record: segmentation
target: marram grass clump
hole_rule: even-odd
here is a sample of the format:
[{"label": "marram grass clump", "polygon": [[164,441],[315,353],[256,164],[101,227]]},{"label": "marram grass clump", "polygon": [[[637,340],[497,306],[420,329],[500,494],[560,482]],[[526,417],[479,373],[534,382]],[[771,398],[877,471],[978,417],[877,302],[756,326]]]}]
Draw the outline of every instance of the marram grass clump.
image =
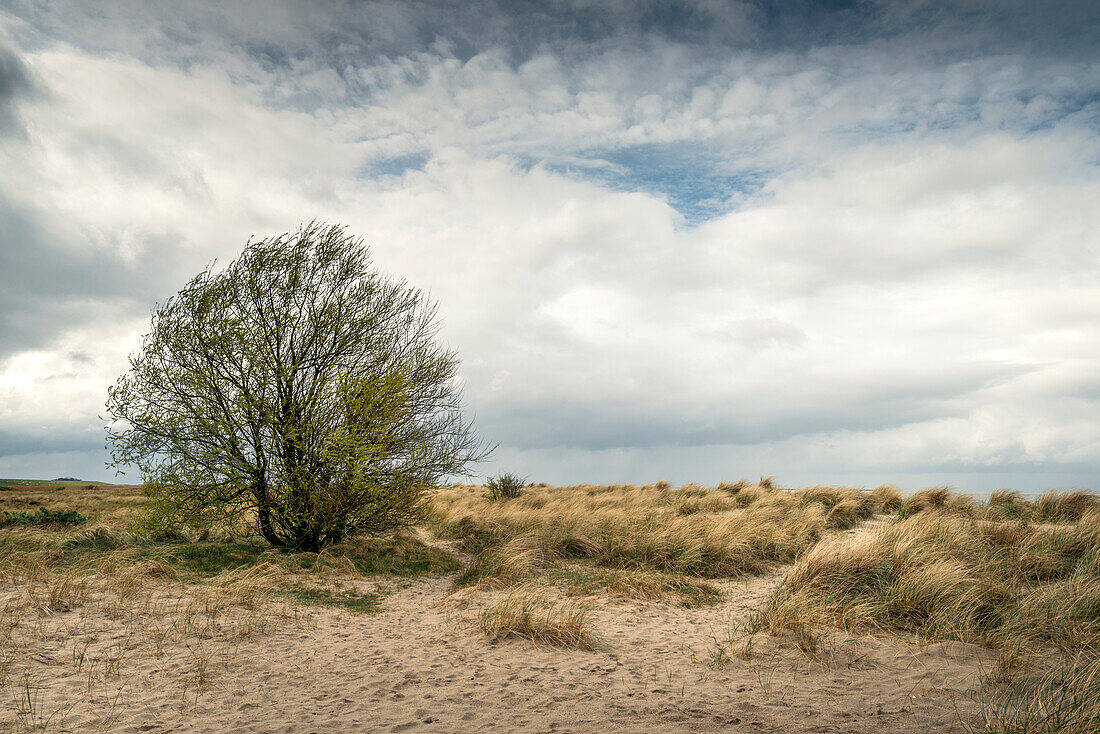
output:
[{"label": "marram grass clump", "polygon": [[[952,493],[938,488],[910,497],[900,519],[872,533],[826,540],[802,557],[762,611],[762,620],[773,629],[832,624],[850,630],[890,630],[916,633],[929,639],[952,639],[989,645],[1035,643],[1073,649],[1100,644],[1100,509],[1085,510],[1073,523],[1033,525],[1022,519],[994,521],[957,499]],[[995,507],[1016,501],[1013,496],[1002,497]]]},{"label": "marram grass clump", "polygon": [[495,641],[511,637],[520,637],[539,643],[560,647],[591,650],[596,648],[596,637],[587,620],[588,608],[578,601],[553,601],[544,590],[529,586],[522,586],[503,595],[481,611],[479,618],[480,629],[488,639]]},{"label": "marram grass clump", "polygon": [[980,700],[984,730],[990,734],[1094,734],[1100,730],[1100,653],[1094,650],[1085,650],[1070,656],[1063,662],[1044,671],[1033,671],[1001,688],[987,689]]}]

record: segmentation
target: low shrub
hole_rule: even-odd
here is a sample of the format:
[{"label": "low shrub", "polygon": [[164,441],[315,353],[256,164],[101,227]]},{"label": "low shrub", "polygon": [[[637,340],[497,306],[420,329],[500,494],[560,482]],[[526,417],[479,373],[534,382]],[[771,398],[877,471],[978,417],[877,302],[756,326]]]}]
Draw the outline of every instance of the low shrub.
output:
[{"label": "low shrub", "polygon": [[520,496],[526,484],[526,480],[514,474],[509,473],[505,473],[496,477],[490,478],[486,485],[489,498],[495,500],[503,500],[514,499]]},{"label": "low shrub", "polygon": [[41,507],[34,513],[24,511],[20,512],[11,512],[5,511],[0,519],[0,527],[15,526],[46,526],[50,525],[65,526],[80,524],[87,522],[89,518],[74,510],[51,510]]}]

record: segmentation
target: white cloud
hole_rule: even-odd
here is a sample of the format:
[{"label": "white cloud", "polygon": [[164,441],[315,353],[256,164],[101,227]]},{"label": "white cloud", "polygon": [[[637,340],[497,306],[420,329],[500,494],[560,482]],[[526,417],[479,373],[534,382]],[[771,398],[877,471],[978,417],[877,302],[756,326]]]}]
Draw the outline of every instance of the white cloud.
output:
[{"label": "white cloud", "polygon": [[[72,448],[93,430],[106,391],[141,334],[153,299],[165,299],[212,258],[232,259],[250,235],[278,234],[314,217],[343,223],[373,244],[379,267],[430,291],[441,304],[444,338],[462,354],[468,401],[489,439],[503,442],[496,466],[525,462],[552,480],[716,479],[758,473],[832,477],[997,475],[1027,468],[1029,487],[1100,468],[1100,436],[1091,417],[1100,399],[1100,313],[1096,105],[1100,68],[1091,58],[955,54],[910,37],[793,49],[733,48],[710,54],[668,38],[532,47],[518,63],[507,46],[491,43],[459,59],[452,44],[439,39],[398,52],[337,53],[315,38],[287,40],[291,20],[331,30],[331,19],[293,13],[248,30],[228,23],[251,54],[211,32],[177,48],[162,29],[142,38],[98,36],[113,53],[81,45],[44,21],[18,31],[36,94],[17,101],[26,139],[0,138],[0,199],[29,234],[4,243],[15,325],[0,348],[0,415],[12,440],[0,467],[30,467],[28,456]],[[717,181],[750,174],[764,179],[760,191],[717,188],[706,195],[731,204],[697,227],[687,226],[660,171],[631,145],[690,162],[675,175]],[[22,273],[56,272],[59,305],[40,301]],[[410,16],[392,7],[383,18],[397,33],[416,36]],[[288,58],[272,63],[257,48],[265,38]]]}]

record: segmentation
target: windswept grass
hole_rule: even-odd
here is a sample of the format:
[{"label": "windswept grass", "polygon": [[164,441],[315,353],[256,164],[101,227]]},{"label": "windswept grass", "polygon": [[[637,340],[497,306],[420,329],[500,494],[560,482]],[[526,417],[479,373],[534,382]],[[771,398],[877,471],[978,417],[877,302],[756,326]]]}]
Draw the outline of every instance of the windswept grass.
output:
[{"label": "windswept grass", "polygon": [[1067,492],[1048,492],[1041,495],[1034,505],[1034,518],[1041,522],[1066,522],[1071,523],[1080,520],[1085,514],[1100,508],[1100,498],[1095,494],[1081,490]]},{"label": "windswept grass", "polygon": [[1034,501],[1026,500],[1020,492],[1006,489],[999,489],[993,492],[985,504],[977,504],[972,497],[954,492],[949,487],[940,486],[920,490],[906,498],[899,505],[898,514],[903,518],[926,512],[937,512],[961,515],[992,521],[1024,520],[1036,523],[1074,523],[1091,510],[1100,509],[1100,496],[1084,490],[1046,492]]},{"label": "windswept grass", "polygon": [[551,601],[543,589],[526,586],[522,586],[505,594],[483,609],[479,616],[479,628],[489,639],[494,641],[514,636],[553,646],[591,650],[596,647],[596,639],[587,621],[587,607],[575,601]]},{"label": "windswept grass", "polygon": [[780,490],[769,484],[723,483],[714,489],[692,484],[676,489],[664,482],[650,485],[575,486],[560,488],[532,488],[505,503],[487,499],[475,488],[460,487],[443,490],[434,498],[433,527],[440,536],[457,540],[465,550],[479,554],[477,561],[457,582],[461,585],[519,584],[537,578],[561,584],[574,593],[603,592],[648,598],[665,598],[687,605],[702,603],[718,596],[706,580],[757,574],[798,557],[831,530],[849,528],[897,499],[886,490],[875,493],[837,487],[814,487],[797,491]]},{"label": "windswept grass", "polygon": [[[240,532],[179,532],[150,535],[135,531],[132,517],[146,500],[139,488],[33,486],[0,492],[0,517],[31,518],[0,529],[0,697],[7,702],[21,679],[41,675],[44,659],[51,665],[69,665],[89,681],[84,698],[65,702],[92,712],[101,696],[93,688],[115,686],[119,677],[131,674],[131,659],[165,658],[181,697],[199,697],[223,670],[229,670],[240,642],[309,617],[303,605],[323,605],[358,613],[376,612],[389,585],[378,578],[453,573],[461,567],[454,555],[427,544],[413,534],[360,538],[314,553],[284,553]],[[110,706],[89,720],[81,728],[107,729],[110,719]],[[18,723],[0,705],[0,732]],[[72,526],[64,521],[78,518],[87,522]]]},{"label": "windswept grass", "polygon": [[[806,625],[834,625],[851,630],[894,630],[916,633],[930,639],[952,639],[988,645],[1033,643],[1073,649],[1100,644],[1100,509],[1085,509],[1073,523],[1032,525],[1021,519],[993,522],[946,490],[938,488],[910,497],[900,519],[876,533],[825,541],[801,558],[763,611],[764,622],[773,628],[796,628]],[[1001,514],[1027,515],[1031,509],[1016,510],[1017,497],[1002,494],[992,505]]]},{"label": "windswept grass", "polygon": [[952,512],[966,514],[971,513],[974,508],[974,503],[971,497],[953,492],[949,487],[939,486],[920,490],[905,498],[898,510],[899,517],[906,518],[923,512],[934,511]]},{"label": "windswept grass", "polygon": [[1073,655],[1063,664],[1055,666],[1046,671],[1027,675],[1003,688],[988,692],[982,702],[982,714],[985,731],[994,734],[1094,734],[1100,730],[1100,654],[1093,650],[1086,650]]},{"label": "windswept grass", "polygon": [[[781,586],[760,609],[759,624],[775,633],[785,629],[810,638],[821,625],[861,632],[911,633],[930,640],[956,640],[1001,648],[1001,665],[979,696],[985,732],[993,734],[1082,734],[1100,731],[1100,508],[1096,496],[1083,492],[1047,493],[1033,503],[1006,489],[995,492],[984,506],[941,486],[917,492],[902,503],[896,520],[875,532],[825,540],[799,559]],[[1049,665],[1053,650],[1060,650],[1064,663]]]}]

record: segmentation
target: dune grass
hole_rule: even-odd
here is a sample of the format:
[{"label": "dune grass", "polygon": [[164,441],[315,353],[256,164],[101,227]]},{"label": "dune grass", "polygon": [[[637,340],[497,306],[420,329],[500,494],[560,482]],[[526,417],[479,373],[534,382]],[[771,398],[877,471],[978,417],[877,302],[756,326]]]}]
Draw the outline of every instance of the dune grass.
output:
[{"label": "dune grass", "polygon": [[954,497],[940,497],[916,513],[907,513],[875,533],[823,542],[799,560],[763,612],[768,626],[793,628],[803,624],[831,624],[853,630],[896,630],[913,632],[930,639],[951,639],[988,645],[1031,642],[1074,648],[1100,644],[1100,509],[1085,510],[1074,522],[1055,525],[1033,524],[1021,519],[993,522]]},{"label": "dune grass", "polygon": [[521,586],[501,596],[480,612],[479,619],[480,629],[487,638],[493,641],[515,636],[528,639],[534,642],[560,647],[593,650],[598,642],[587,620],[588,608],[575,601],[555,601],[548,598],[546,590],[535,587]]},{"label": "dune grass", "polygon": [[28,486],[0,494],[0,518],[14,518],[19,522],[6,522],[10,527],[0,530],[0,577],[18,575],[21,568],[45,570],[81,570],[92,573],[111,567],[150,561],[169,567],[182,579],[197,582],[230,570],[259,563],[271,563],[291,571],[320,572],[342,572],[367,576],[410,576],[456,572],[461,566],[452,554],[427,545],[410,533],[354,539],[326,549],[320,553],[286,553],[272,548],[245,528],[215,528],[211,530],[150,534],[141,531],[140,523],[134,524],[147,500],[141,487],[128,485],[82,486],[70,487]]},{"label": "dune grass", "polygon": [[780,490],[767,481],[753,485],[743,481],[710,488],[691,484],[676,489],[664,482],[648,485],[533,487],[506,501],[487,498],[478,488],[458,487],[442,490],[433,499],[432,526],[440,536],[456,540],[467,551],[478,554],[476,563],[458,579],[458,585],[516,585],[538,578],[563,586],[573,594],[602,593],[675,601],[689,606],[715,600],[717,592],[709,580],[757,574],[796,558],[830,531],[847,528],[901,501],[896,491],[886,487],[872,492],[832,487],[815,487],[794,491]]},{"label": "dune grass", "polygon": [[985,731],[1008,734],[1100,732],[1100,507],[1095,496],[1084,492],[1047,493],[1033,503],[1010,491],[995,492],[983,506],[940,486],[919,492],[904,500],[896,520],[873,532],[824,540],[796,562],[784,582],[760,610],[759,624],[773,632],[791,630],[804,635],[825,625],[857,632],[910,633],[928,640],[954,640],[1002,648],[1002,664],[981,695]]},{"label": "dune grass", "polygon": [[151,563],[169,570],[175,578],[197,584],[223,573],[266,563],[288,572],[339,575],[410,577],[425,574],[442,574],[457,571],[461,566],[452,554],[426,545],[414,536],[406,534],[349,541],[317,553],[285,553],[250,539],[237,540],[221,539],[192,540],[186,537],[156,540],[105,525],[95,525],[82,529],[12,529],[0,534],[0,578],[35,579],[47,573],[104,574],[119,568]]},{"label": "dune grass", "polygon": [[774,633],[787,629],[804,639],[815,639],[813,630],[829,625],[852,631],[915,634],[927,640],[957,640],[1001,648],[1002,663],[980,693],[982,731],[998,734],[1078,734],[1100,731],[1100,509],[1096,496],[1082,491],[1046,493],[1033,502],[1010,490],[997,490],[984,505],[941,486],[918,491],[900,503],[896,519],[875,532],[824,540],[798,560],[779,589],[766,601],[755,622]]},{"label": "dune grass", "polygon": [[1094,734],[1100,730],[1100,654],[1093,650],[1083,650],[1069,657],[1062,663],[1041,671],[1032,671],[1003,687],[986,689],[982,702],[982,720],[984,731],[993,734]]},{"label": "dune grass", "polygon": [[137,511],[146,504],[147,499],[142,488],[134,485],[102,485],[84,482],[68,483],[44,482],[32,485],[6,486],[0,493],[0,511],[14,514],[25,513],[36,513],[43,509],[52,512],[75,512],[103,523],[122,528],[129,524]]},{"label": "dune grass", "polygon": [[[811,651],[816,627],[829,626],[855,631],[914,634],[928,640],[958,640],[1003,648],[1003,657],[1046,661],[1016,666],[983,692],[983,727],[998,734],[1097,731],[1100,672],[1100,503],[1087,492],[1048,493],[1034,501],[1002,489],[983,504],[939,486],[905,497],[888,485],[871,491],[823,486],[785,491],[766,479],[707,486],[691,485],[529,486],[514,496],[493,498],[480,487],[449,487],[435,492],[428,520],[433,530],[477,557],[455,582],[492,592],[477,624],[490,640],[519,637],[550,645],[592,650],[598,644],[584,603],[560,594],[622,596],[696,606],[719,599],[719,580],[766,572],[794,562],[781,586],[736,636],[730,653],[748,657],[757,632],[790,630]],[[117,668],[132,649],[149,648],[158,655],[219,648],[195,641],[219,640],[225,650],[236,640],[271,629],[296,604],[323,604],[363,613],[379,610],[379,593],[340,581],[368,576],[408,576],[460,572],[458,559],[410,534],[350,541],[317,554],[279,552],[241,531],[153,536],[134,531],[128,521],[145,501],[139,488],[37,486],[0,492],[0,510],[19,517],[74,512],[90,520],[78,525],[28,523],[0,529],[0,583],[9,581],[6,601],[0,605],[0,686],[14,684],[20,657],[46,640],[42,618],[122,619],[131,629],[125,650],[91,647],[73,664],[97,666],[95,676]],[[845,536],[840,532],[882,515],[892,516],[880,528]],[[204,687],[212,661],[195,658],[194,690]],[[1052,649],[1063,662],[1050,666]]]}]

